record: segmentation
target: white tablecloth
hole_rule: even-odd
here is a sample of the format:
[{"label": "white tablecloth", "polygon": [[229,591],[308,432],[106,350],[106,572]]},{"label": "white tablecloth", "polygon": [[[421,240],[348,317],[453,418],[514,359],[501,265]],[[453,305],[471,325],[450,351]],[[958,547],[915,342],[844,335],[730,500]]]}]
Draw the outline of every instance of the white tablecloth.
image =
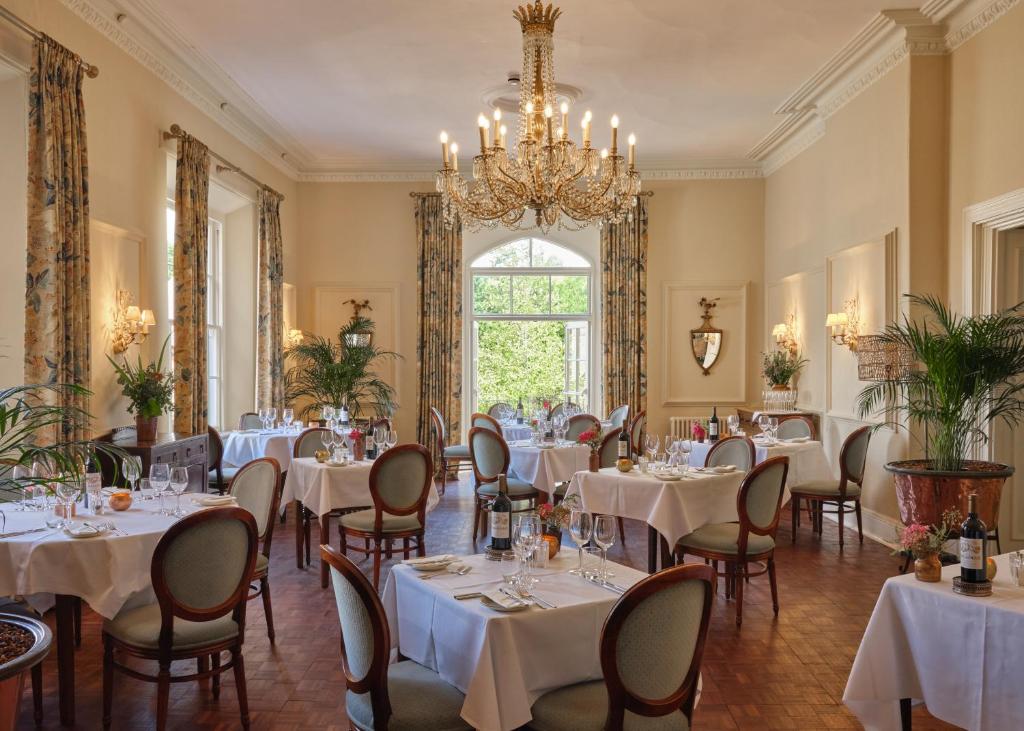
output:
[{"label": "white tablecloth", "polygon": [[1021,669],[1024,656],[1024,589],[1012,585],[1007,556],[996,557],[998,568],[991,598],[969,598],[952,593],[952,577],[959,574],[959,565],[944,567],[941,583],[919,582],[910,574],[889,579],[883,587],[855,659],[843,699],[867,729],[900,729],[899,698],[923,700],[932,716],[971,731],[1006,731],[1024,728],[1024,676]]},{"label": "white tablecloth", "polygon": [[[344,466],[332,466],[318,462],[313,458],[299,458],[292,461],[284,487],[282,498],[284,504],[299,499],[305,507],[321,516],[333,510],[373,505],[369,490],[369,474],[374,461],[366,460]],[[428,495],[427,510],[431,510],[440,500],[435,486],[432,482]]]},{"label": "white tablecloth", "polygon": [[[769,458],[787,455],[790,459],[787,486],[793,486],[814,481],[824,481],[836,479],[822,443],[818,441],[796,442],[780,442],[769,446],[762,440],[756,437],[753,440],[755,445],[756,463],[760,463]],[[695,466],[704,466],[713,444],[709,442],[689,442],[691,447],[690,465]]]},{"label": "white tablecloth", "polygon": [[[556,609],[543,610],[533,607],[517,613],[502,613],[485,608],[478,599],[457,600],[452,597],[453,591],[491,590],[501,585],[500,567],[478,555],[464,559],[475,567],[466,577],[447,576],[424,581],[408,566],[396,566],[389,576],[382,597],[394,645],[405,656],[437,671],[443,679],[466,694],[461,717],[474,728],[484,731],[510,731],[530,721],[532,703],[549,690],[602,677],[599,655],[600,634],[605,619],[619,596],[564,572],[576,565],[577,551],[563,549],[547,569],[538,569],[541,580],[535,590],[536,595],[556,605]],[[611,563],[615,584],[627,587],[646,577],[645,573]]]},{"label": "white tablecloth", "polygon": [[222,435],[224,449],[222,459],[224,466],[240,467],[255,459],[270,457],[278,461],[282,472],[289,470],[295,442],[299,435],[298,433],[286,434],[279,431],[253,431],[228,432]]},{"label": "white tablecloth", "polygon": [[[75,522],[110,521],[127,535],[106,534],[98,537],[77,539],[68,537],[63,531],[54,530],[0,539],[0,596],[62,594],[80,597],[103,617],[112,619],[133,595],[151,589],[151,560],[157,543],[177,518],[155,514],[157,502],[137,502],[130,509],[120,512],[109,510],[102,516],[80,515]],[[7,508],[5,534],[45,526],[45,519],[53,513],[19,512]],[[182,507],[190,513],[198,509],[187,495],[182,497]],[[165,494],[165,505],[172,506],[174,498]],[[51,604],[40,597],[40,609]]]},{"label": "white tablecloth", "polygon": [[549,499],[558,483],[570,481],[577,471],[589,469],[590,448],[585,446],[570,446],[544,449],[532,446],[510,446],[510,469],[516,477],[532,484],[537,489],[548,494]]},{"label": "white tablecloth", "polygon": [[525,440],[529,440],[532,435],[532,429],[529,424],[524,424],[520,425],[515,423],[502,422],[502,436],[508,442]]},{"label": "white tablecloth", "polygon": [[692,473],[690,478],[672,482],[661,481],[635,469],[629,473],[623,473],[614,468],[604,468],[599,473],[579,472],[574,476],[566,495],[580,494],[584,510],[594,513],[606,514],[643,521],[656,530],[673,546],[682,537],[707,524],[737,521],[736,500],[738,490],[745,473],[738,471],[726,474]]}]

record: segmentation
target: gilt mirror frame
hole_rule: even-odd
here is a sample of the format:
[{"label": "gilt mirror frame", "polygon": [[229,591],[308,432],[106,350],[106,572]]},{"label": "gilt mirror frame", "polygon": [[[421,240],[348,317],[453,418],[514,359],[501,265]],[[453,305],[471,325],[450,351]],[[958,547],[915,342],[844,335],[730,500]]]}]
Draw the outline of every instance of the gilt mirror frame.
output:
[{"label": "gilt mirror frame", "polygon": [[[716,306],[720,298],[709,299],[702,296],[697,305],[703,309],[701,326],[690,331],[691,337],[690,344],[695,360],[705,376],[710,375],[711,369],[718,360],[724,341],[724,334],[722,330],[711,325],[712,316],[711,312]],[[717,347],[709,359],[709,344],[717,339]],[[698,351],[698,343],[704,343],[703,353]]]}]

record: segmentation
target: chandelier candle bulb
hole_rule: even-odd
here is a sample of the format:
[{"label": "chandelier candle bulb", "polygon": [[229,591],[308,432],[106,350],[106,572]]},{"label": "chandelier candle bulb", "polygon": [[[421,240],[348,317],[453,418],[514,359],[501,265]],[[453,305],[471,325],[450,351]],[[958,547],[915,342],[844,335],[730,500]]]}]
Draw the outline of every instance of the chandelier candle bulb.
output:
[{"label": "chandelier candle bulb", "polygon": [[617,115],[613,115],[611,119],[611,148],[612,154],[617,153],[617,136],[619,123],[619,119]]},{"label": "chandelier candle bulb", "polygon": [[563,130],[568,130],[568,103],[562,102],[560,106],[561,118],[561,126]]},{"label": "chandelier candle bulb", "polygon": [[504,149],[506,146],[507,125],[501,125],[500,130],[500,146]]},{"label": "chandelier candle bulb", "polygon": [[628,162],[631,168],[635,166],[635,153],[636,139],[635,134],[630,134],[628,141],[629,145]]},{"label": "chandelier candle bulb", "polygon": [[452,167],[453,171],[458,172],[458,147],[457,143],[452,142],[450,146],[451,158]]},{"label": "chandelier candle bulb", "polygon": [[443,131],[440,134],[440,139],[442,150],[442,158],[444,167],[447,168],[449,164],[448,134]]},{"label": "chandelier candle bulb", "polygon": [[488,143],[488,132],[490,127],[490,123],[482,113],[478,118],[478,122],[480,130],[480,135],[481,153],[486,154]]},{"label": "chandelier candle bulb", "polygon": [[525,106],[525,111],[527,126],[526,130],[528,138],[533,136],[533,120],[534,106],[532,102],[527,102]]}]

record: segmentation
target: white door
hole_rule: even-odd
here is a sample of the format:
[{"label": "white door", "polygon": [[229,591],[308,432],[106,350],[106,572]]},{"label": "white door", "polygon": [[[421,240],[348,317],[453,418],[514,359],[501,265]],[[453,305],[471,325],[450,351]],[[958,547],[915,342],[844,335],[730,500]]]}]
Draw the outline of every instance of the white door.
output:
[{"label": "white door", "polygon": [[[1024,549],[1024,427],[1019,427],[1016,434],[1004,424],[998,423],[993,434],[993,457],[996,461],[1016,466],[1018,472],[1007,481],[1002,495],[999,531],[1002,552]],[[1015,229],[999,233],[997,293],[998,306],[1001,310],[1024,301],[1024,229]]]}]

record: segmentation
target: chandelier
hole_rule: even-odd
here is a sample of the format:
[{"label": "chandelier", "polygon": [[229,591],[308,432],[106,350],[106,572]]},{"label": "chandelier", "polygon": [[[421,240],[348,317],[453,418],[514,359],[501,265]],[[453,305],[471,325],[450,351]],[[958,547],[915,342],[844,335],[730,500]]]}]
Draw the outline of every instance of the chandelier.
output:
[{"label": "chandelier", "polygon": [[599,150],[591,146],[591,111],[586,111],[580,120],[582,139],[580,147],[569,136],[569,105],[563,101],[558,108],[560,115],[556,120],[556,87],[554,79],[553,40],[554,23],[562,12],[550,4],[545,7],[539,0],[512,11],[523,32],[523,52],[516,145],[510,147],[507,127],[502,121],[501,109],[495,109],[492,121],[482,114],[478,117],[480,150],[473,158],[471,183],[459,171],[457,144],[443,131],[440,136],[443,166],[436,176],[436,188],[441,194],[445,220],[449,226],[457,220],[471,230],[500,225],[519,230],[528,209],[534,213],[534,224],[545,232],[557,223],[560,228],[580,229],[590,224],[618,223],[631,218],[642,185],[635,167],[635,135],[629,135],[628,160],[618,153],[618,116],[611,117],[611,147]]}]

